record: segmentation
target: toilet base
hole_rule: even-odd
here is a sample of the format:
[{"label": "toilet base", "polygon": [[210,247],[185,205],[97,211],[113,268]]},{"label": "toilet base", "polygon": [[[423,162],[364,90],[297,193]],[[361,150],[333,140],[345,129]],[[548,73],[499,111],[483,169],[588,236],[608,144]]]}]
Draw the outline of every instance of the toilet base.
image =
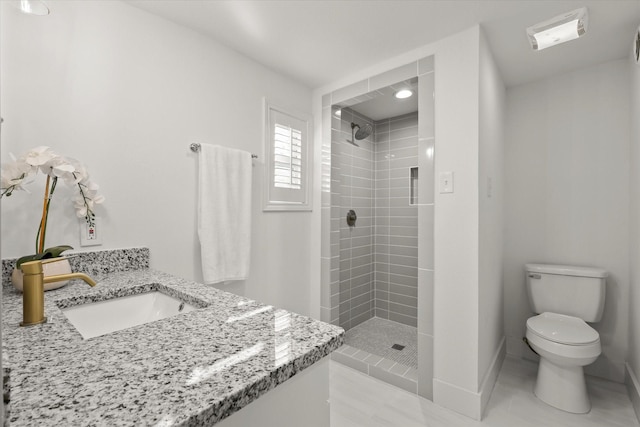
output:
[{"label": "toilet base", "polygon": [[534,392],[537,397],[544,402],[556,408],[563,410],[567,412],[580,414],[589,412],[591,408],[591,404],[588,396],[584,374],[582,366],[559,366],[551,362],[545,358],[541,358]]}]

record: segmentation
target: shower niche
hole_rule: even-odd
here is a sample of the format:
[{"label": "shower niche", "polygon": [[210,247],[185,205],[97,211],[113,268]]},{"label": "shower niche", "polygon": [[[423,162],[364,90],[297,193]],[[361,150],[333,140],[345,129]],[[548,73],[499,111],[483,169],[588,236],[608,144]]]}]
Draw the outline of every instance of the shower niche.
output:
[{"label": "shower niche", "polygon": [[[323,152],[330,155],[330,167],[323,168],[323,188],[330,202],[323,212],[325,224],[330,223],[330,229],[323,232],[324,246],[330,248],[328,263],[330,283],[323,283],[324,302],[329,304],[322,319],[345,328],[347,344],[333,356],[336,360],[428,398],[432,397],[431,385],[433,352],[433,180],[434,145],[433,124],[434,82],[433,61],[431,57],[431,67],[423,68],[423,73],[331,105],[325,112],[331,114],[331,141],[323,143]],[[357,212],[357,226],[348,224],[345,219],[350,211]],[[402,100],[394,96],[403,90],[410,90],[412,95]]]}]

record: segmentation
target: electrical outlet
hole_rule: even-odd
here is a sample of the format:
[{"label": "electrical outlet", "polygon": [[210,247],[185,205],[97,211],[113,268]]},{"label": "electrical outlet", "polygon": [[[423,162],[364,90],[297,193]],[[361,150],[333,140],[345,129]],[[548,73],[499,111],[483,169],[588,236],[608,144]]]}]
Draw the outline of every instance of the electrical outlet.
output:
[{"label": "electrical outlet", "polygon": [[80,246],[95,246],[102,245],[102,239],[101,230],[99,226],[99,220],[96,216],[91,227],[86,221],[82,220],[80,224]]}]

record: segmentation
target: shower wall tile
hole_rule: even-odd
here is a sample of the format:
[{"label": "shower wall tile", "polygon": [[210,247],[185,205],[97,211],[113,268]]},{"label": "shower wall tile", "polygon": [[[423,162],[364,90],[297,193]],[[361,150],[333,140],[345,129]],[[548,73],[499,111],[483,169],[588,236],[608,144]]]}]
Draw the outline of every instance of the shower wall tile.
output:
[{"label": "shower wall tile", "polygon": [[[432,96],[419,96],[419,112],[420,116],[419,131],[420,138],[426,138],[435,137],[435,108],[434,95]],[[419,77],[418,87],[421,94],[434,94],[435,90],[435,75],[431,73]]]},{"label": "shower wall tile", "polygon": [[404,293],[408,293],[407,288],[412,289],[414,293],[417,292],[416,283],[416,276],[410,275],[403,275],[394,273],[390,273],[389,276],[390,289],[393,289],[394,292],[400,292],[401,289],[405,289]]},{"label": "shower wall tile", "polygon": [[402,143],[407,147],[399,148],[394,148],[391,152],[394,156],[395,159],[406,158],[410,158],[415,159],[417,155],[417,144],[418,140],[416,136],[415,138],[409,138],[398,141]]},{"label": "shower wall tile", "polygon": [[394,311],[389,311],[388,319],[397,322],[405,324],[409,326],[411,326],[416,327],[417,323],[417,319],[415,317],[411,316],[404,315]]},{"label": "shower wall tile", "polygon": [[417,267],[412,267],[404,266],[400,265],[390,264],[389,268],[389,272],[392,274],[411,277],[416,279],[415,285],[417,288]]},{"label": "shower wall tile", "polygon": [[[375,123],[348,108],[343,108],[339,132],[333,132],[332,151],[333,156],[332,185],[339,184],[339,194],[332,194],[332,207],[339,206],[339,215],[332,209],[332,220],[330,224],[338,235],[340,268],[338,274],[340,291],[339,318],[341,326],[348,328],[375,315],[411,325],[417,325],[418,229],[418,206],[411,202],[411,168],[418,166],[418,115],[414,113]],[[357,141],[359,148],[347,142],[351,137],[351,121],[363,127],[367,123],[372,124],[375,132],[366,139]],[[358,216],[356,228],[349,228],[344,219],[349,209],[354,209]]]},{"label": "shower wall tile", "polygon": [[[396,303],[402,305],[407,306],[411,308],[417,307],[417,298],[400,294],[393,293],[389,293],[389,303]],[[417,311],[416,314],[417,316]]]},{"label": "shower wall tile", "polygon": [[370,245],[372,244],[372,236],[366,236],[362,237],[356,237],[352,238],[352,243],[353,247],[357,247],[361,246]]},{"label": "shower wall tile", "polygon": [[329,266],[329,260],[324,257],[321,261],[321,287],[320,285],[321,294],[320,307],[328,309],[331,307],[331,286],[329,282],[330,273]]},{"label": "shower wall tile", "polygon": [[434,272],[429,270],[419,269],[418,274],[419,297],[418,304],[418,333],[433,335],[434,327],[433,313],[434,309],[432,304],[434,295]]},{"label": "shower wall tile", "polygon": [[393,236],[389,236],[389,243],[392,245],[398,245],[403,246],[416,247],[417,249],[418,238],[416,237],[411,237]]},{"label": "shower wall tile", "polygon": [[405,285],[394,283],[389,284],[389,292],[395,294],[417,298],[418,294],[418,289],[413,286],[409,285]]},{"label": "shower wall tile", "polygon": [[415,167],[418,166],[417,149],[416,150],[416,157],[404,158],[397,159],[393,157],[390,161],[390,169],[395,169]]},{"label": "shower wall tile", "polygon": [[394,216],[393,221],[396,226],[411,227],[418,227],[418,218],[414,216],[408,216],[406,217],[395,217]]},{"label": "shower wall tile", "polygon": [[395,131],[400,129],[411,128],[418,128],[417,112],[415,113],[411,113],[393,118],[389,120],[389,131]]},{"label": "shower wall tile", "polygon": [[[418,144],[419,139],[416,135],[415,136],[405,138],[401,139],[395,140],[394,139],[392,154],[394,150],[410,148],[415,148]],[[413,153],[410,155],[415,156],[416,153]]]},{"label": "shower wall tile", "polygon": [[[392,142],[405,139],[417,139],[418,135],[418,126],[413,126],[411,127],[402,128],[396,129],[392,129],[390,132],[390,141]],[[391,123],[392,128],[394,123]],[[393,148],[390,150],[393,151]]]},{"label": "shower wall tile", "polygon": [[341,115],[341,109],[337,106],[332,106],[331,111],[331,129],[341,130],[341,116],[337,115],[337,113],[339,110]]},{"label": "shower wall tile", "polygon": [[[382,274],[376,274],[376,281],[374,283],[375,288],[376,292],[380,292],[380,294],[386,297],[384,302],[388,302],[388,289],[389,291],[388,274],[386,280],[378,280],[377,278]],[[386,273],[381,273],[384,274]]]},{"label": "shower wall tile", "polygon": [[[326,207],[321,207],[321,230],[322,236],[329,236],[331,232],[331,225],[330,208]],[[331,257],[331,244],[330,239],[322,239],[321,244],[321,255],[322,259]]]},{"label": "shower wall tile", "polygon": [[415,216],[415,211],[416,213],[415,207],[409,206],[408,207],[396,208],[392,208],[389,213],[391,216],[396,217],[400,217]]},{"label": "shower wall tile", "polygon": [[434,239],[434,228],[435,214],[434,205],[419,205],[419,225],[418,229],[419,237],[419,241],[424,243],[420,245],[419,260],[418,268],[434,270],[434,247],[433,243]]},{"label": "shower wall tile", "polygon": [[380,318],[387,319],[389,318],[387,310],[376,308],[375,311],[375,316]]},{"label": "shower wall tile", "polygon": [[[332,224],[335,230],[339,230],[339,252],[341,261],[339,273],[340,283],[340,325],[348,329],[372,317],[374,313],[373,297],[374,291],[374,260],[373,237],[375,223],[373,205],[375,185],[374,176],[374,155],[373,146],[375,133],[362,140],[356,140],[359,148],[346,141],[352,139],[351,121],[363,127],[367,123],[373,126],[373,121],[347,108],[343,108],[339,127],[341,131],[334,134],[332,145],[335,153],[340,153],[334,163],[339,167],[333,174],[339,176],[339,198],[336,197],[340,208],[339,218]],[[347,225],[345,218],[349,209],[355,209],[357,216],[356,228],[352,228]]]},{"label": "shower wall tile", "polygon": [[416,167],[418,162],[418,117],[416,112],[382,121],[376,122],[375,182],[376,194],[375,258],[376,285],[376,315],[411,325],[417,325],[417,225],[417,206],[411,204],[411,167]]},{"label": "shower wall tile", "polygon": [[435,146],[433,138],[425,139],[419,139],[418,151],[419,155],[419,171],[418,202],[421,204],[433,204],[435,199],[434,190],[435,190],[434,181],[434,154]]},{"label": "shower wall tile", "polygon": [[381,140],[386,132],[386,140],[388,140],[388,133],[390,129],[390,121],[388,120],[385,120],[381,121],[376,121],[374,125],[376,134],[376,142],[380,142],[380,138]]}]

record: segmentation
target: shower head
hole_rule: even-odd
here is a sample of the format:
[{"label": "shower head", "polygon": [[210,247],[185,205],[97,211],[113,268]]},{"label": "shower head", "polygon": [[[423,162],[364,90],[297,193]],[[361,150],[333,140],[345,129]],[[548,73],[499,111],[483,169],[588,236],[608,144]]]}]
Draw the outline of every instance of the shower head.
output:
[{"label": "shower head", "polygon": [[354,130],[357,126],[358,130],[355,133],[355,139],[357,140],[361,140],[366,138],[371,134],[373,129],[371,125],[367,123],[362,127],[352,122],[351,124],[352,130],[352,134]]},{"label": "shower head", "polygon": [[[355,143],[355,140],[361,140],[367,138],[371,133],[373,129],[370,124],[365,124],[363,128],[359,125],[352,122],[351,124],[352,132],[352,140],[346,140],[350,143],[359,148],[359,145]],[[356,132],[355,128],[359,128]]]}]

